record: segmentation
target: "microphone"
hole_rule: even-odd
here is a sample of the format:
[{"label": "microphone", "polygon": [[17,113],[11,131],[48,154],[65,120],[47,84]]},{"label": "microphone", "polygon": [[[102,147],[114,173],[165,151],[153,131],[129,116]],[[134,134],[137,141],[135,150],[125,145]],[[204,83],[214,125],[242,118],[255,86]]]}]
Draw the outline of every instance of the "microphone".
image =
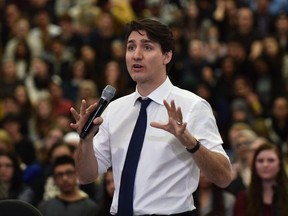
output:
[{"label": "microphone", "polygon": [[114,97],[116,90],[115,88],[109,85],[107,85],[104,89],[102,93],[101,97],[95,109],[90,115],[83,128],[80,134],[80,138],[84,139],[93,127],[93,123],[94,119],[100,116],[103,112],[109,103],[112,98]]}]

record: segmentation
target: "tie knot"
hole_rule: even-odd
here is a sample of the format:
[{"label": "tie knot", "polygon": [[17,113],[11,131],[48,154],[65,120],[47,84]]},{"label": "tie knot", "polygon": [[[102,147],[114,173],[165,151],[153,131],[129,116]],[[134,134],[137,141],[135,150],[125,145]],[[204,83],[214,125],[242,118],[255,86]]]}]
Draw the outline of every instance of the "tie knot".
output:
[{"label": "tie knot", "polygon": [[146,111],[146,109],[152,100],[149,98],[144,98],[146,99],[139,98],[139,100],[141,103],[141,110],[145,109]]}]

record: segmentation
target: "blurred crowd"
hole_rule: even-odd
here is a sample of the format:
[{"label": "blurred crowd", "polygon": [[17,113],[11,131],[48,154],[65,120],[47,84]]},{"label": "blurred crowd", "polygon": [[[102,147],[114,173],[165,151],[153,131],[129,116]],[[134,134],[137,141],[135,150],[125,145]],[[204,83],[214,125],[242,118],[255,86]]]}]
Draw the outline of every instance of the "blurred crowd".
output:
[{"label": "blurred crowd", "polygon": [[[234,180],[227,190],[236,197],[240,190],[245,189],[250,184],[252,157],[251,153],[262,143],[269,141],[279,149],[287,174],[288,172],[288,1],[278,0],[95,0],[0,0],[0,12],[1,16],[0,33],[0,151],[17,155],[25,187],[23,198],[35,205],[54,196],[59,192],[51,179],[51,166],[58,155],[72,155],[79,140],[78,135],[68,126],[71,121],[70,107],[78,107],[82,99],[86,99],[90,105],[98,100],[104,87],[109,84],[117,89],[115,99],[133,91],[135,87],[126,70],[124,31],[125,24],[133,19],[144,18],[153,18],[170,25],[175,41],[174,60],[169,72],[169,77],[175,85],[194,92],[208,101],[213,109],[224,144],[233,164]],[[103,200],[103,178],[90,185],[82,186],[81,191],[98,204]],[[19,197],[20,186],[10,194],[0,185],[0,197]],[[1,179],[2,164],[0,170],[0,183]]]}]

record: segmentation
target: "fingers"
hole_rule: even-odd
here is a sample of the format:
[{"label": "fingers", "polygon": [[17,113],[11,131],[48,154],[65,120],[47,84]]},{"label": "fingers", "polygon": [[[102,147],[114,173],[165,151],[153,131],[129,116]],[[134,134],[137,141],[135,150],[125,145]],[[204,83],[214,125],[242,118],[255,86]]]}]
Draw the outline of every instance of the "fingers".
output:
[{"label": "fingers", "polygon": [[87,109],[87,104],[86,100],[82,100],[81,102],[79,114],[75,108],[71,107],[70,110],[71,113],[76,122],[75,123],[71,123],[70,126],[74,129],[78,129],[78,127],[82,124],[81,122],[85,121],[81,119],[86,119],[95,108],[97,105],[97,103],[90,105]]},{"label": "fingers", "polygon": [[162,124],[158,122],[152,122],[151,121],[150,126],[160,129],[168,130],[166,128],[166,124]]},{"label": "fingers", "polygon": [[173,100],[172,99],[169,106],[169,103],[165,100],[164,99],[164,104],[166,108],[168,113],[169,119],[171,118],[171,120],[178,122],[179,125],[183,124],[183,119],[181,107],[176,107],[175,101]]},{"label": "fingers", "polygon": [[91,113],[95,108],[97,105],[97,103],[95,103],[91,105],[87,108],[87,104],[86,100],[82,100],[80,108],[80,112],[79,113],[73,108],[74,107],[70,108],[70,111],[76,121],[79,121],[81,116],[84,116]]},{"label": "fingers", "polygon": [[83,115],[86,113],[86,109],[87,103],[86,105],[86,100],[82,100],[81,102],[80,111],[80,115],[84,116]]},{"label": "fingers", "polygon": [[[71,106],[70,111],[75,120],[75,123],[71,122],[70,125],[70,127],[76,131],[77,131],[78,134],[80,134],[85,123],[91,114],[95,109],[97,107],[97,103],[91,104],[93,105],[88,106],[86,100],[82,100],[81,103],[79,113],[78,113],[76,109],[72,107]],[[101,117],[97,117],[99,118],[94,119],[93,123],[94,125],[88,136],[86,136],[87,138],[93,136],[94,136],[100,125],[101,123],[102,125],[103,120]]]},{"label": "fingers", "polygon": [[81,118],[80,117],[77,111],[72,107],[71,109],[70,107],[70,111],[74,119],[77,121]]}]

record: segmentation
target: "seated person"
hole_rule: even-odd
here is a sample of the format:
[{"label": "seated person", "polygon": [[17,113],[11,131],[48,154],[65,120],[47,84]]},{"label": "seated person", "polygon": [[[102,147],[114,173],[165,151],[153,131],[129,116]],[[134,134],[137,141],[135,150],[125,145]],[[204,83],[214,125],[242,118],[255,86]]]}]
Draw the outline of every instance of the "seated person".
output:
[{"label": "seated person", "polygon": [[60,193],[56,197],[39,203],[38,208],[43,215],[46,216],[66,215],[73,216],[85,215],[88,216],[95,216],[98,208],[97,204],[88,197],[82,194],[78,187],[75,166],[74,159],[70,156],[61,156],[56,158],[52,166],[52,171],[55,184],[59,187]]}]

